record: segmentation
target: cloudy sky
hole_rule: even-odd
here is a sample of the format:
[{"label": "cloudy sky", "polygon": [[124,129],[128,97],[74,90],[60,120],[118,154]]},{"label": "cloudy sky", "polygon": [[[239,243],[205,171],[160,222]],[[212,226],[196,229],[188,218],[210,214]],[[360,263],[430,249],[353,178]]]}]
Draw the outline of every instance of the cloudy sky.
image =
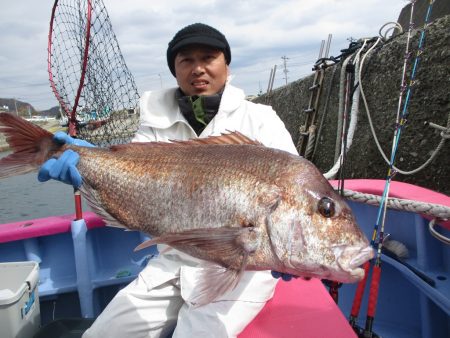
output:
[{"label": "cloudy sky", "polygon": [[[332,34],[330,55],[336,56],[340,54],[340,50],[348,46],[348,39],[377,36],[379,29],[384,23],[397,20],[401,8],[408,4],[407,0],[249,0],[207,0],[201,1],[181,0],[103,0],[126,63],[135,79],[139,92],[174,86],[176,82],[167,67],[165,56],[167,44],[179,29],[193,22],[204,22],[217,28],[225,34],[231,46],[232,54],[231,71],[233,75],[233,84],[244,89],[247,94],[257,94],[260,90],[266,92],[271,69],[275,64],[278,68],[273,88],[285,85],[282,56],[287,56],[288,83],[311,74],[311,67],[318,56],[321,42]],[[53,0],[0,0],[0,98],[13,98],[30,103],[39,111],[58,105],[49,85],[47,67],[47,38]],[[77,1],[59,0],[73,3]]]}]

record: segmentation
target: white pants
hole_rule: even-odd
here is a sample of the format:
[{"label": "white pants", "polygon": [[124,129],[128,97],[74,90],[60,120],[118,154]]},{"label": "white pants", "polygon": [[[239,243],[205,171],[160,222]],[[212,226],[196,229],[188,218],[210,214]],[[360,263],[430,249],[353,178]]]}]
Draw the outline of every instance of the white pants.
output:
[{"label": "white pants", "polygon": [[200,268],[201,261],[184,254],[176,250],[171,250],[152,259],[149,263],[134,281],[118,293],[96,320],[90,329],[85,332],[82,338],[132,338],[165,337],[173,331],[173,338],[196,337],[236,337],[259,312],[272,296],[277,282],[268,271],[254,272],[245,272],[238,286],[212,303],[199,307],[192,307],[188,301],[189,295],[195,286],[196,276]]}]

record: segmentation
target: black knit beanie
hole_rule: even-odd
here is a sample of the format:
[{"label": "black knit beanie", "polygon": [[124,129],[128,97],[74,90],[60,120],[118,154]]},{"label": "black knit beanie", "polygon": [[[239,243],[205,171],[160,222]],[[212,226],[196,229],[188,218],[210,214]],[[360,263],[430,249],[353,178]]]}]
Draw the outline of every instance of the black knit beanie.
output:
[{"label": "black knit beanie", "polygon": [[195,23],[185,27],[176,33],[172,40],[169,42],[167,52],[167,60],[170,71],[175,77],[175,70],[174,61],[177,54],[180,50],[182,48],[189,45],[196,44],[204,45],[216,48],[223,51],[227,65],[229,65],[231,61],[231,54],[230,47],[224,35],[216,29],[205,24],[199,23]]}]

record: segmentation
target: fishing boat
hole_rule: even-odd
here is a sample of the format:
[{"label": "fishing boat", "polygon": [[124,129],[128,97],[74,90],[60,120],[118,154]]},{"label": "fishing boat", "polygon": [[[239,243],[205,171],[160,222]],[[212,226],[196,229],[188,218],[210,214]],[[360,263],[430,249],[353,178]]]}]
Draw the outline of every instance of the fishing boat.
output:
[{"label": "fishing boat", "polygon": [[[367,307],[376,307],[371,333],[373,337],[406,337],[442,338],[450,336],[450,247],[448,241],[450,234],[450,221],[440,219],[450,208],[450,197],[418,186],[393,181],[389,193],[394,202],[387,211],[385,230],[389,237],[403,245],[409,253],[408,257],[400,257],[384,252],[381,256],[381,274],[375,306],[369,300],[371,270],[357,317],[352,328],[348,319],[354,305],[357,284],[345,284],[337,289],[337,297],[332,297],[326,284],[317,279],[305,280],[300,278],[279,282],[273,298],[239,336],[240,338],[253,337],[357,337],[357,328],[366,328]],[[94,213],[84,212],[79,220],[75,214],[49,217],[0,225],[0,267],[2,275],[18,276],[9,293],[0,287],[0,311],[16,310],[17,317],[2,323],[2,329],[14,322],[19,331],[10,336],[0,332],[0,337],[73,337],[91,324],[117,292],[135,278],[148,261],[158,254],[155,246],[135,253],[134,248],[148,238],[145,233],[126,231],[108,226]],[[350,198],[349,203],[360,226],[370,239],[378,211],[377,200],[383,194],[384,180],[345,180],[346,189],[360,197]],[[338,181],[331,181],[335,187]]]},{"label": "fishing boat", "polygon": [[[380,249],[376,259],[366,266],[366,283],[339,285],[330,281],[296,278],[287,282],[280,280],[273,297],[253,321],[240,333],[239,338],[300,337],[312,338],[323,337],[450,338],[450,197],[415,185],[392,181],[387,196],[385,180],[361,179],[355,180],[347,179],[341,192],[346,196],[360,226],[368,238],[372,238],[377,229],[380,212],[384,212],[379,203],[387,207],[383,225],[384,237],[398,244],[396,249],[381,251],[381,246],[373,241],[374,250]],[[149,238],[146,234],[110,227],[96,214],[78,209],[75,214],[55,216],[0,225],[0,338],[80,337],[82,333],[102,311],[118,291],[134,279],[148,262],[158,254],[155,246],[134,253],[134,248]],[[124,75],[116,78],[108,74],[102,77],[97,70],[85,78],[89,48],[98,38],[97,50],[103,46],[118,45],[111,29],[107,29],[108,36],[85,29],[66,29],[67,17],[76,17],[82,12],[75,8],[58,6],[58,0],[54,2],[49,33],[49,75],[52,89],[66,115],[70,133],[75,133],[78,127],[85,127],[92,116],[85,115],[87,121],[81,120],[76,110],[78,106],[90,107],[93,102],[104,102],[88,91],[95,87],[97,93],[113,97],[120,94],[118,107],[110,108],[118,111],[124,107],[136,107],[139,94],[120,53],[96,53],[103,58],[97,60],[94,54],[90,55],[89,64],[110,64],[112,69],[122,69]],[[95,139],[91,129],[116,141],[111,129],[127,135],[136,129],[136,121],[125,114],[119,115],[110,120],[111,128],[79,128],[77,136],[88,140]],[[91,18],[91,12],[108,24],[91,27],[110,27],[106,11],[101,4],[88,1],[86,18]],[[80,69],[80,78],[67,76],[66,69]],[[74,26],[80,23],[89,27],[91,22],[84,19],[71,21]],[[77,58],[69,57],[74,51],[83,53]],[[331,181],[333,186],[342,188],[342,182]],[[59,39],[68,43],[60,44],[52,42]],[[65,97],[66,87],[71,95]],[[316,76],[323,68],[317,67]],[[322,88],[314,82],[313,88]],[[83,35],[72,38],[73,33]],[[127,88],[123,92],[114,88]],[[116,52],[120,48],[108,48]],[[75,13],[63,13],[71,10]]]}]

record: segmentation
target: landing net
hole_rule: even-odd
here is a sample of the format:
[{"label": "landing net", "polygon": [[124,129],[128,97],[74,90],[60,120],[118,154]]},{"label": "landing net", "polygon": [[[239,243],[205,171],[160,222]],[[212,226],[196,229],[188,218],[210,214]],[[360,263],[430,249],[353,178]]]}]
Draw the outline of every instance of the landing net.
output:
[{"label": "landing net", "polygon": [[126,65],[113,30],[107,11],[102,0],[56,0],[53,6],[49,31],[48,50],[48,66],[49,78],[52,89],[60,105],[62,113],[62,119],[69,126],[69,134],[96,144],[108,145],[128,142],[136,131],[139,120],[139,116],[137,106],[139,97],[136,85],[132,75]]}]

